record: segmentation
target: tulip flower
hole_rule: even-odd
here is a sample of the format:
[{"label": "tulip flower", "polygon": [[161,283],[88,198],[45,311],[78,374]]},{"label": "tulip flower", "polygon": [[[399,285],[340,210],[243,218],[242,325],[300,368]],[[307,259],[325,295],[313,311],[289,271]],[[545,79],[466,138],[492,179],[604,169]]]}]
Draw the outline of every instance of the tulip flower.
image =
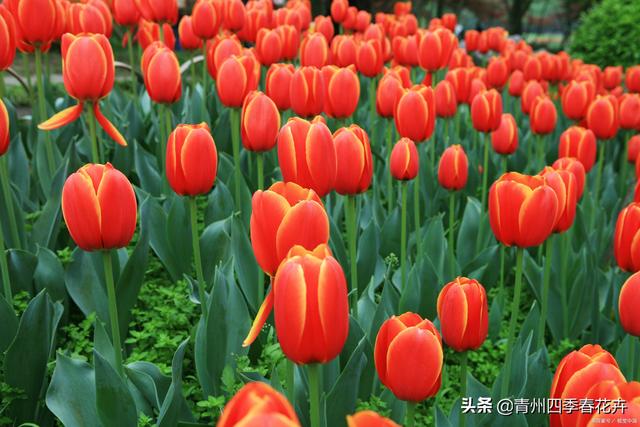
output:
[{"label": "tulip flower", "polygon": [[67,15],[67,22],[68,32],[75,34],[89,33],[104,34],[107,38],[111,37],[113,26],[112,22],[113,18],[110,10],[106,3],[101,0],[90,0],[85,3],[73,3],[69,8]]},{"label": "tulip flower", "polygon": [[617,219],[614,237],[614,254],[619,267],[625,271],[633,272],[640,271],[640,245],[638,245],[639,239],[636,238],[640,231],[640,204],[632,202],[621,211]]},{"label": "tulip flower", "polygon": [[226,405],[217,423],[217,427],[232,427],[242,425],[266,425],[288,427],[300,427],[301,425],[294,409],[287,399],[270,386],[265,383],[255,381],[248,383],[241,388]]},{"label": "tulip flower", "polygon": [[559,157],[575,157],[582,163],[586,172],[589,172],[595,163],[596,157],[596,139],[594,134],[591,130],[576,126],[571,126],[560,135],[559,153]]},{"label": "tulip flower", "polygon": [[469,97],[471,86],[472,76],[469,68],[458,68],[447,72],[445,79],[451,83],[455,90],[457,102],[461,104],[470,104],[470,97]]},{"label": "tulip flower", "polygon": [[529,115],[533,102],[537,97],[545,94],[544,90],[540,83],[534,80],[526,83],[522,92],[521,99],[521,109],[524,114]]},{"label": "tulip flower", "polygon": [[[202,50],[204,45],[203,40],[196,36],[193,30],[192,18],[188,15],[184,15],[180,20],[178,30],[180,44],[183,49],[194,52],[200,50]],[[191,75],[191,81],[194,86],[196,83],[194,59],[195,52],[191,58],[191,63],[189,67]]]},{"label": "tulip flower", "polygon": [[543,95],[538,97],[533,101],[529,115],[531,128],[532,132],[537,135],[546,135],[551,133],[554,131],[557,121],[557,112],[554,104],[548,97]]},{"label": "tulip flower", "polygon": [[[14,60],[16,51],[17,37],[14,19],[10,11],[4,5],[0,5],[0,47],[0,71],[4,71],[11,66]],[[0,98],[4,96],[4,80],[0,76]]]},{"label": "tulip flower", "polygon": [[202,40],[208,40],[214,38],[218,33],[222,18],[219,11],[216,6],[214,0],[198,0],[194,5],[192,11],[192,25],[194,34]]},{"label": "tulip flower", "polygon": [[620,100],[619,105],[619,113],[620,127],[629,130],[640,130],[640,95],[636,94],[624,94]]},{"label": "tulip flower", "polygon": [[314,67],[300,67],[292,74],[289,90],[291,107],[295,114],[305,117],[311,117],[319,114],[323,111],[324,103],[324,83],[321,71]]},{"label": "tulip flower", "polygon": [[584,189],[586,174],[583,164],[577,158],[571,157],[560,157],[553,163],[552,168],[556,170],[565,170],[570,172],[574,175],[576,183],[576,198],[579,200],[582,196]]},{"label": "tulip flower", "polygon": [[[500,126],[491,133],[491,141],[493,149],[495,152],[506,156],[515,152],[518,147],[518,128],[514,118],[510,113],[503,113],[501,117]],[[503,157],[503,173],[506,173],[506,157]]]},{"label": "tulip flower", "polygon": [[393,316],[382,324],[376,338],[374,353],[375,366],[380,380],[397,398],[408,402],[407,420],[406,425],[413,425],[413,404],[436,395],[440,387],[443,364],[443,352],[440,335],[432,323],[427,319],[423,319],[417,314],[408,312],[398,316]]},{"label": "tulip flower", "polygon": [[347,427],[401,427],[391,420],[376,413],[375,411],[366,410],[355,413],[357,414],[347,416]]},{"label": "tulip flower", "polygon": [[280,115],[276,105],[268,96],[263,93],[258,91],[253,91],[245,99],[241,114],[241,129],[242,143],[245,149],[257,152],[258,184],[259,189],[264,188],[263,156],[263,152],[271,150],[276,144],[278,134],[280,126]]},{"label": "tulip flower", "polygon": [[[132,28],[136,26],[140,20],[141,14],[134,1],[128,0],[113,0],[113,16],[116,23],[122,26],[128,27]],[[130,37],[132,37],[132,32],[130,32]]]},{"label": "tulip flower", "polygon": [[[448,80],[442,80],[436,85],[434,93],[435,97],[435,101],[436,113],[438,117],[447,118],[453,117],[457,112],[457,101],[453,85]],[[448,121],[445,119],[445,134],[448,133]]]},{"label": "tulip flower", "polygon": [[177,57],[174,52],[161,42],[154,42],[144,50],[141,62],[141,68],[148,94],[153,102],[164,104],[171,104],[176,102],[180,99],[182,92],[182,85],[180,67]]},{"label": "tulip flower", "polygon": [[137,6],[140,11],[142,16],[145,20],[161,24],[165,23],[173,25],[178,21],[178,7],[177,0],[135,0]]},{"label": "tulip flower", "polygon": [[258,31],[256,43],[256,53],[258,58],[262,65],[268,66],[280,60],[282,56],[283,45],[283,41],[279,31],[275,29],[271,30],[266,28],[262,28]]},{"label": "tulip flower", "polygon": [[520,70],[514,70],[509,79],[509,83],[508,90],[509,94],[513,97],[520,97],[524,89],[524,76]]},{"label": "tulip flower", "polygon": [[300,62],[302,66],[312,66],[318,68],[320,68],[328,64],[330,52],[326,38],[321,33],[312,33],[304,38],[300,46]]},{"label": "tulip flower", "polygon": [[128,245],[135,231],[137,216],[137,206],[135,194],[132,185],[125,176],[109,163],[105,164],[87,164],[66,179],[62,192],[62,213],[70,235],[79,247],[86,251],[103,250],[103,261],[108,295],[110,324],[115,360],[115,367],[119,374],[123,375],[121,344],[112,268],[111,249],[124,247]]},{"label": "tulip flower", "polygon": [[473,100],[479,93],[487,91],[487,87],[483,79],[479,78],[474,78],[471,82],[469,93],[469,97],[470,105],[472,105]]},{"label": "tulip flower", "polygon": [[622,71],[623,71],[621,66],[609,66],[605,68],[602,77],[602,82],[605,89],[609,90],[613,89],[621,84],[622,80]]},{"label": "tulip flower", "polygon": [[314,22],[314,30],[324,36],[328,43],[331,43],[334,35],[334,28],[332,20],[330,16],[322,16],[320,15],[315,17]]},{"label": "tulip flower", "polygon": [[462,189],[466,185],[468,172],[468,162],[466,154],[462,146],[458,144],[455,144],[445,149],[440,160],[438,171],[438,180],[440,185],[445,189],[455,191]]},{"label": "tulip flower", "polygon": [[[45,52],[49,49],[51,42],[55,40],[58,33],[59,21],[65,19],[65,11],[60,3],[56,0],[7,0],[4,5],[8,8],[12,15],[15,26],[16,35],[20,41],[24,46],[25,50],[31,52],[35,51],[37,56],[39,52]],[[2,14],[6,21],[6,13]],[[40,68],[36,67],[36,72]]]},{"label": "tulip flower", "polygon": [[324,100],[324,111],[328,116],[340,119],[344,119],[350,117],[355,112],[360,96],[360,82],[355,72],[353,67],[347,68],[339,68],[333,65],[329,65],[322,68],[322,75],[325,89]]},{"label": "tulip flower", "polygon": [[396,106],[399,99],[403,94],[403,84],[397,74],[391,72],[384,75],[379,81],[376,94],[376,105],[377,113],[381,116],[387,118],[393,117]]},{"label": "tulip flower", "polygon": [[[92,158],[96,163],[99,157],[95,129],[94,117],[109,136],[121,145],[126,146],[126,141],[112,123],[100,112],[99,101],[108,95],[113,87],[115,74],[113,54],[110,44],[106,37],[100,34],[75,36],[67,33],[62,38],[61,50],[63,59],[62,67],[64,84],[68,94],[78,101],[77,105],[67,108],[37,126],[42,130],[53,130],[69,124],[79,118],[84,108],[84,102],[92,103],[93,114],[89,114],[89,123],[92,139]],[[48,152],[51,157],[49,167],[53,166],[53,154]]]},{"label": "tulip flower", "polygon": [[522,71],[524,76],[525,81],[537,81],[541,80],[542,76],[542,65],[540,59],[536,56],[530,55],[526,60]]},{"label": "tulip flower", "polygon": [[227,0],[222,3],[221,12],[222,10],[222,25],[224,29],[232,32],[236,32],[242,29],[245,24],[246,19],[246,11],[244,3],[240,0]]},{"label": "tulip flower", "polygon": [[166,23],[162,24],[157,24],[153,22],[140,19],[136,36],[140,46],[144,51],[151,43],[164,40],[164,44],[168,47],[173,50],[175,49],[175,36],[171,30],[171,25]]},{"label": "tulip flower", "polygon": [[296,117],[290,119],[281,129],[278,136],[278,155],[279,163],[283,177],[286,182],[294,182],[301,186],[313,189],[321,198],[333,190],[336,179],[337,162],[335,145],[331,133],[326,125],[319,117],[310,122]]},{"label": "tulip flower", "polygon": [[331,46],[332,59],[334,64],[340,67],[346,67],[350,65],[356,65],[356,59],[358,47],[352,35],[337,35],[332,39]]},{"label": "tulip flower", "polygon": [[[640,273],[633,273],[625,282],[621,288],[618,303],[620,322],[625,332],[635,337],[640,336],[640,317],[637,308],[640,301]],[[636,344],[630,341],[629,345],[633,346]]]},{"label": "tulip flower", "polygon": [[498,90],[501,90],[507,82],[510,72],[507,60],[501,57],[492,57],[489,61],[487,68],[487,79],[489,86]]},{"label": "tulip flower", "polygon": [[348,0],[332,0],[330,8],[331,16],[336,23],[342,23],[346,17],[347,11],[349,5]]},{"label": "tulip flower", "polygon": [[568,119],[579,121],[583,119],[586,116],[587,110],[595,95],[595,88],[591,81],[579,81],[573,80],[562,90],[561,103],[563,112]]},{"label": "tulip flower", "polygon": [[465,33],[464,37],[466,50],[469,52],[472,52],[478,49],[478,45],[479,33],[477,30],[467,30]]},{"label": "tulip flower", "polygon": [[295,69],[292,64],[272,64],[267,71],[265,86],[267,96],[272,99],[280,111],[284,111],[290,109],[290,83]]},{"label": "tulip flower", "polygon": [[629,92],[636,93],[640,93],[640,66],[638,65],[627,68],[625,75],[625,84]]},{"label": "tulip flower", "polygon": [[217,79],[217,73],[224,61],[234,55],[242,56],[243,50],[242,45],[236,36],[220,36],[207,42],[207,57],[206,55],[207,69],[209,74],[214,80]]},{"label": "tulip flower", "polygon": [[294,60],[297,56],[300,43],[300,35],[299,30],[295,27],[291,25],[283,25],[276,28],[276,29],[280,34],[283,43],[282,52],[282,58],[286,60]]}]

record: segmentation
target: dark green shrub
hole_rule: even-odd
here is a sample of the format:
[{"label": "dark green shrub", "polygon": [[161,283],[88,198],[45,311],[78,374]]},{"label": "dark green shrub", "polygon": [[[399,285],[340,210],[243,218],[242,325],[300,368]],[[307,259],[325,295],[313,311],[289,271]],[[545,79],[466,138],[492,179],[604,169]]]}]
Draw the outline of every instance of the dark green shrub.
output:
[{"label": "dark green shrub", "polygon": [[571,54],[582,59],[586,62],[596,64],[602,67],[610,65],[617,65],[628,66],[640,63],[640,0],[605,0],[590,9],[581,16],[579,23],[571,37],[569,50]]}]

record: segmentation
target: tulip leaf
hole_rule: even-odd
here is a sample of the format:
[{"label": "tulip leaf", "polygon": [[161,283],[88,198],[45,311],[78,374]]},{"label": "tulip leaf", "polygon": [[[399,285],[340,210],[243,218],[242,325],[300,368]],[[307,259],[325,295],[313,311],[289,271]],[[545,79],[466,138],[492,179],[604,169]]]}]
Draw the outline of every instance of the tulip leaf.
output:
[{"label": "tulip leaf", "polygon": [[458,232],[457,240],[455,245],[458,263],[465,270],[464,266],[468,266],[477,255],[475,248],[476,238],[478,234],[480,218],[481,208],[479,201],[474,198],[467,198],[467,202],[464,211]]},{"label": "tulip leaf", "polygon": [[69,173],[69,157],[73,150],[70,148],[64,161],[56,163],[60,165],[54,177],[54,181],[50,186],[50,191],[45,193],[48,197],[41,214],[33,225],[32,240],[39,245],[45,247],[52,248],[57,238],[62,217],[61,212],[61,207],[62,187]]},{"label": "tulip leaf", "polygon": [[81,310],[85,316],[89,316],[91,313],[95,312],[101,320],[107,322],[109,322],[107,293],[102,281],[103,273],[101,253],[90,253],[77,248],[73,251],[71,263],[68,266],[65,275],[65,282],[67,290],[73,301]]},{"label": "tulip leaf", "polygon": [[8,259],[10,279],[11,286],[14,293],[18,291],[25,291],[30,294],[34,294],[33,279],[36,269],[38,261],[36,256],[29,251],[13,249],[8,251]]},{"label": "tulip leaf", "polygon": [[187,338],[179,345],[173,358],[172,365],[172,374],[171,383],[163,400],[157,422],[157,427],[168,427],[177,425],[179,421],[185,421],[189,422],[193,421],[193,417],[189,414],[186,418],[183,410],[182,412],[184,399],[182,392],[182,366],[185,352],[189,339]]},{"label": "tulip leaf", "polygon": [[56,255],[49,249],[42,247],[38,247],[37,254],[38,263],[34,275],[34,279],[36,291],[39,292],[45,288],[53,301],[61,301],[65,307],[68,305],[68,295],[65,287],[64,276],[64,270],[60,261]]},{"label": "tulip leaf", "polygon": [[229,225],[231,219],[227,218],[226,219],[218,220],[209,224],[205,229],[200,238],[201,253],[205,262],[203,262],[203,272],[206,283],[210,284],[213,280],[215,269],[230,257],[232,242],[230,234]]},{"label": "tulip leaf", "polygon": [[135,403],[124,381],[115,370],[111,364],[94,348],[95,376],[96,398],[96,405],[99,419],[104,427],[132,426],[137,424],[137,415]]},{"label": "tulip leaf", "polygon": [[227,218],[233,214],[235,207],[232,195],[228,188],[222,181],[217,182],[215,187],[208,197],[207,206],[205,213],[205,224],[209,225],[214,222],[222,220]]},{"label": "tulip leaf", "polygon": [[239,217],[233,216],[231,223],[231,248],[233,256],[235,273],[236,273],[241,290],[252,312],[257,312],[258,308],[262,301],[258,301],[258,279],[260,274],[263,274],[257,263],[249,240],[245,229]]},{"label": "tulip leaf", "polygon": [[371,220],[365,228],[358,241],[357,259],[358,279],[358,284],[359,294],[360,296],[369,283],[375,271],[378,260],[379,259],[378,254],[380,244],[379,237],[379,231],[375,223]]},{"label": "tulip leaf", "polygon": [[438,427],[454,427],[454,426],[449,420],[442,410],[439,405],[436,405],[435,412],[435,426]]},{"label": "tulip leaf", "polygon": [[147,192],[155,196],[159,196],[161,194],[162,180],[163,180],[158,170],[157,162],[154,156],[149,153],[139,144],[133,144],[133,148],[135,165],[135,170],[141,185]]},{"label": "tulip leaf", "polygon": [[3,325],[0,329],[0,354],[4,352],[9,346],[13,340],[18,329],[18,320],[13,309],[3,297],[0,297],[0,325]]},{"label": "tulip leaf", "polygon": [[57,354],[55,369],[46,396],[46,406],[66,427],[83,427],[91,425],[101,427],[96,406],[96,397],[95,376],[93,368],[83,360],[73,359],[63,354]]}]

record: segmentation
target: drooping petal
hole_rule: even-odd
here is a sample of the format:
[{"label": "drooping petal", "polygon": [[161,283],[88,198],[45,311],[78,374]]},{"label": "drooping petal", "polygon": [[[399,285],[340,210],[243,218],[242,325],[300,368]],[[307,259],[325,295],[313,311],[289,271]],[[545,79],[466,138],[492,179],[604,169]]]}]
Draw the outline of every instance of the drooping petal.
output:
[{"label": "drooping petal", "polygon": [[61,127],[65,126],[73,122],[79,118],[82,113],[83,109],[83,104],[84,103],[80,102],[74,106],[65,109],[57,113],[50,118],[44,122],[40,123],[38,126],[39,129],[47,131],[57,129]]}]

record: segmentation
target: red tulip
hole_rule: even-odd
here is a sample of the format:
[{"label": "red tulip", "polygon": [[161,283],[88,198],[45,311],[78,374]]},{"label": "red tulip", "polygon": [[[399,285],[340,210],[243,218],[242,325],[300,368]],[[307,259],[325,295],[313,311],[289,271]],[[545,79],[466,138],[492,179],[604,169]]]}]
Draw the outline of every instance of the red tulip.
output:
[{"label": "red tulip", "polygon": [[469,101],[471,106],[473,104],[473,100],[479,93],[487,91],[487,87],[482,79],[478,78],[474,78],[471,82],[469,93]]},{"label": "red tulip", "polygon": [[521,108],[524,114],[529,114],[532,107],[533,102],[537,97],[546,94],[539,82],[535,81],[528,81],[525,85],[521,95]]},{"label": "red tulip", "polygon": [[627,143],[627,161],[631,163],[635,163],[640,153],[640,133],[631,137]]},{"label": "red tulip", "polygon": [[214,0],[197,0],[192,10],[192,23],[194,34],[201,39],[206,40],[214,38],[218,33],[221,22],[221,17]]},{"label": "red tulip", "polygon": [[401,427],[391,420],[380,415],[375,412],[369,410],[366,410],[355,413],[357,414],[347,416],[347,427]]},{"label": "red tulip", "polygon": [[572,126],[566,130],[561,134],[559,148],[559,157],[575,157],[582,163],[586,172],[589,172],[595,163],[596,157],[596,139],[594,134],[591,130],[576,126]]},{"label": "red tulip", "polygon": [[61,7],[61,3],[55,0],[8,0],[4,3],[13,16],[17,38],[23,46],[21,50],[31,51],[37,47],[43,52],[48,50],[51,43],[59,33],[58,29],[60,21],[64,19],[65,10]]},{"label": "red tulip", "polygon": [[217,427],[254,426],[297,427],[301,426],[294,409],[285,397],[265,383],[259,382],[250,382],[243,386],[226,405],[217,424]]},{"label": "red tulip", "polygon": [[265,85],[266,89],[266,93],[275,103],[280,111],[284,111],[290,108],[290,85],[291,79],[295,70],[292,64],[272,64],[269,69],[266,75],[266,81]]},{"label": "red tulip", "polygon": [[541,171],[539,175],[545,178],[546,183],[555,191],[558,203],[557,217],[557,221],[553,231],[560,234],[570,228],[573,223],[575,217],[578,197],[578,188],[576,179],[574,173],[564,170],[557,170],[548,166]]},{"label": "red tulip", "polygon": [[433,72],[441,68],[443,64],[442,58],[444,53],[443,51],[442,40],[435,32],[428,31],[421,37],[418,49],[418,60],[421,68],[425,69],[428,72]]},{"label": "red tulip", "polygon": [[262,65],[269,66],[281,59],[283,46],[283,42],[279,31],[275,30],[271,30],[264,28],[262,28],[258,31],[256,43],[256,54]]},{"label": "red tulip", "polygon": [[437,116],[447,118],[455,116],[457,112],[457,101],[454,86],[447,80],[441,80],[436,86],[434,91],[436,112]]},{"label": "red tulip", "polygon": [[422,319],[418,314],[407,312],[397,317],[393,316],[383,323],[376,338],[374,356],[376,369],[382,383],[391,390],[398,399],[414,402],[419,402],[437,394],[441,384],[441,376],[443,365],[443,353],[440,335],[432,323],[427,319]]},{"label": "red tulip", "polygon": [[640,270],[640,238],[638,238],[640,230],[640,204],[632,202],[621,211],[617,219],[614,237],[614,254],[619,267],[624,271],[635,272]]},{"label": "red tulip", "polygon": [[114,168],[111,163],[105,165],[97,164],[87,164],[67,178],[62,191],[62,208],[64,220],[73,239],[80,248],[86,251],[119,248],[127,246],[133,236],[136,227],[137,205],[133,187],[124,174]]},{"label": "red tulip", "polygon": [[300,67],[292,75],[289,89],[291,108],[298,116],[309,117],[317,115],[323,111],[324,103],[324,84],[321,71],[315,67]]},{"label": "red tulip", "polygon": [[502,99],[500,95],[495,89],[491,89],[491,90],[479,93],[473,100],[471,107],[471,116],[473,125],[475,129],[481,132],[491,132],[498,129],[500,125],[502,114]]},{"label": "red tulip", "polygon": [[279,163],[284,180],[288,182],[294,182],[306,188],[311,188],[322,198],[334,188],[337,167],[336,150],[331,133],[323,120],[315,119],[311,122],[295,117],[290,119],[282,128],[278,136],[278,155]]},{"label": "red tulip", "polygon": [[157,23],[167,23],[173,25],[177,22],[178,16],[178,9],[177,0],[135,0],[139,10],[145,20]]},{"label": "red tulip", "polygon": [[484,288],[477,280],[464,277],[458,277],[443,287],[438,296],[437,303],[437,311],[441,326],[443,340],[450,347],[459,352],[476,349],[482,345],[488,334],[488,306],[486,293]]},{"label": "red tulip", "polygon": [[618,305],[620,320],[620,322],[624,330],[629,334],[636,337],[640,336],[640,317],[637,308],[640,303],[640,273],[635,273],[625,281],[620,291]]},{"label": "red tulip", "polygon": [[558,216],[558,200],[554,190],[545,182],[544,178],[537,176],[529,176],[513,172],[502,175],[491,187],[489,194],[489,215],[491,227],[497,240],[508,246],[514,245],[520,247],[537,246],[544,242],[551,233],[556,225]]},{"label": "red tulip", "polygon": [[73,3],[69,8],[67,16],[67,27],[69,32],[73,34],[91,33],[104,34],[107,38],[111,37],[112,29],[112,16],[108,6],[101,0],[90,0],[86,3]]},{"label": "red tulip", "polygon": [[165,103],[170,104],[179,100],[182,94],[180,66],[177,57],[174,52],[161,42],[155,42],[144,50],[142,57],[141,68],[148,94],[152,101],[159,103]]},{"label": "red tulip", "polygon": [[630,67],[626,70],[625,79],[625,84],[629,92],[636,93],[640,93],[640,64],[635,66]]},{"label": "red tulip", "polygon": [[[141,48],[144,50],[155,41],[162,41],[160,37],[160,25],[153,22],[140,19],[138,26],[138,30],[136,34],[136,37]],[[175,48],[175,36],[171,28],[170,24],[164,23],[162,26],[164,37],[164,44],[172,50]]]},{"label": "red tulip", "polygon": [[457,18],[456,14],[452,13],[446,13],[442,15],[442,23],[444,27],[453,32],[454,31],[457,24]]},{"label": "red tulip", "polygon": [[236,32],[242,29],[245,24],[246,18],[246,10],[244,4],[241,0],[225,0],[222,4],[221,13],[222,17],[221,22],[224,29],[229,31]]},{"label": "red tulip", "polygon": [[275,145],[280,127],[280,115],[276,105],[268,96],[258,90],[250,93],[245,99],[242,109],[241,120],[241,127],[242,143],[245,149],[252,151],[262,152],[271,150]]},{"label": "red tulip", "polygon": [[321,33],[313,33],[307,35],[302,41],[300,48],[300,62],[302,66],[312,66],[318,68],[320,68],[329,63],[330,53],[327,41]]},{"label": "red tulip", "polygon": [[347,13],[347,10],[349,6],[348,0],[332,0],[330,8],[331,10],[331,15],[334,21],[338,23],[342,23],[346,17]]},{"label": "red tulip", "polygon": [[609,66],[604,68],[604,72],[602,76],[602,82],[605,89],[610,90],[620,85],[622,81],[622,73],[623,71],[621,66]]},{"label": "red tulip", "polygon": [[4,155],[8,151],[10,140],[10,123],[8,113],[4,102],[0,98],[0,156]]},{"label": "red tulip", "polygon": [[129,27],[133,27],[137,25],[140,19],[141,15],[139,10],[137,6],[133,0],[113,0],[113,15],[115,20],[119,25]]},{"label": "red tulip", "polygon": [[597,139],[604,140],[613,138],[616,134],[619,127],[619,120],[618,103],[615,97],[611,96],[598,96],[589,106],[586,116],[586,122],[589,129],[593,131]]},{"label": "red tulip", "polygon": [[573,80],[563,89],[561,99],[562,109],[567,118],[574,120],[581,120],[585,117],[587,110],[595,95],[595,88],[591,81],[579,81]]},{"label": "red tulip", "polygon": [[335,189],[339,194],[348,195],[353,195],[364,192],[369,188],[372,178],[373,172],[372,155],[368,135],[363,129],[354,124],[347,128],[340,128],[333,134],[337,163],[337,168],[335,184]]},{"label": "red tulip", "polygon": [[531,130],[534,134],[541,135],[546,135],[552,133],[555,129],[557,121],[557,114],[555,104],[546,96],[543,95],[538,97],[533,101],[529,115]]},{"label": "red tulip", "polygon": [[260,77],[260,64],[252,53],[246,52],[239,56],[234,55],[223,61],[217,72],[216,85],[219,97],[222,104],[228,107],[236,108],[241,107],[247,94],[252,91],[257,89]]},{"label": "red tulip", "polygon": [[322,68],[322,73],[325,90],[324,101],[324,111],[329,117],[340,118],[350,117],[355,112],[360,96],[360,82],[356,73],[353,68],[339,68],[333,65],[329,65]]},{"label": "red tulip", "polygon": [[471,74],[470,69],[466,68],[458,68],[447,72],[445,79],[450,82],[453,86],[456,94],[456,98],[459,104],[461,103],[470,104],[470,97],[469,97],[471,86],[472,78]]},{"label": "red tulip", "polygon": [[487,69],[487,80],[490,87],[495,88],[499,90],[506,84],[509,77],[509,67],[507,61],[502,57],[492,57],[489,62]]},{"label": "red tulip", "polygon": [[361,42],[358,46],[356,56],[356,64],[359,72],[368,77],[375,77],[383,70],[384,62],[382,48],[380,41],[376,39],[374,39]]},{"label": "red tulip", "polygon": [[529,81],[534,80],[539,81],[542,77],[542,66],[540,61],[538,57],[531,55],[526,59],[523,69],[523,74],[525,81]]},{"label": "red tulip", "polygon": [[640,130],[640,95],[636,94],[624,94],[620,100],[619,107],[619,111],[620,127],[629,130]]},{"label": "red tulip", "polygon": [[479,33],[477,30],[467,30],[465,33],[464,37],[466,49],[468,52],[472,52],[477,50],[478,49]]},{"label": "red tulip", "polygon": [[206,123],[202,123],[198,125],[180,125],[169,135],[166,154],[166,171],[167,179],[173,191],[180,195],[196,196],[210,192],[215,182],[217,170],[218,158],[214,140]]},{"label": "red tulip", "polygon": [[218,71],[225,60],[234,55],[242,56],[243,50],[241,43],[236,36],[220,36],[207,41],[207,70],[210,76],[216,81]]},{"label": "red tulip", "polygon": [[468,175],[468,160],[465,152],[461,145],[455,144],[445,149],[440,160],[438,168],[438,180],[440,185],[445,189],[455,191],[464,188],[466,184]]},{"label": "red tulip", "polygon": [[391,153],[389,165],[391,175],[398,180],[412,180],[417,176],[419,169],[419,154],[416,146],[414,142],[408,138],[401,138],[394,146]]},{"label": "red tulip", "polygon": [[283,42],[282,53],[282,58],[286,60],[294,60],[297,56],[300,43],[300,36],[299,31],[294,26],[290,25],[285,25],[275,28],[279,32]]},{"label": "red tulip", "polygon": [[558,170],[565,170],[570,172],[574,175],[576,183],[576,187],[577,199],[579,200],[582,196],[584,189],[586,174],[585,169],[582,163],[577,158],[571,157],[560,157],[552,165],[553,169]]},{"label": "red tulip", "polygon": [[11,66],[14,60],[16,51],[17,37],[15,25],[13,17],[8,9],[4,5],[0,4],[0,71],[5,70]]},{"label": "red tulip", "polygon": [[314,25],[315,31],[323,35],[329,44],[331,42],[334,35],[334,28],[332,20],[330,16],[322,16],[320,15],[315,17],[314,21]]},{"label": "red tulip", "polygon": [[500,154],[507,155],[514,153],[518,147],[518,128],[514,118],[510,113],[503,113],[501,117],[500,126],[496,130],[491,133],[491,140],[494,151]]},{"label": "red tulip", "polygon": [[515,70],[511,75],[509,81],[509,85],[508,90],[510,95],[516,97],[520,97],[524,89],[524,78],[523,73],[519,70]]},{"label": "red tulip", "polygon": [[352,36],[342,35],[337,35],[332,39],[331,48],[332,58],[334,64],[340,67],[345,67],[351,65],[356,65],[356,59],[358,47]]},{"label": "red tulip", "polygon": [[198,50],[202,49],[203,43],[202,39],[196,36],[193,31],[192,19],[190,15],[186,15],[181,18],[178,28],[179,37],[180,41],[180,45],[186,50]]},{"label": "red tulip", "polygon": [[379,81],[376,94],[376,108],[379,115],[383,117],[393,117],[397,103],[404,92],[401,80],[396,73],[391,72],[384,75]]},{"label": "red tulip", "polygon": [[423,86],[418,86],[406,91],[398,101],[394,115],[396,127],[400,136],[409,138],[414,141],[421,142],[429,139],[433,132],[435,125],[435,96],[432,88]]}]

